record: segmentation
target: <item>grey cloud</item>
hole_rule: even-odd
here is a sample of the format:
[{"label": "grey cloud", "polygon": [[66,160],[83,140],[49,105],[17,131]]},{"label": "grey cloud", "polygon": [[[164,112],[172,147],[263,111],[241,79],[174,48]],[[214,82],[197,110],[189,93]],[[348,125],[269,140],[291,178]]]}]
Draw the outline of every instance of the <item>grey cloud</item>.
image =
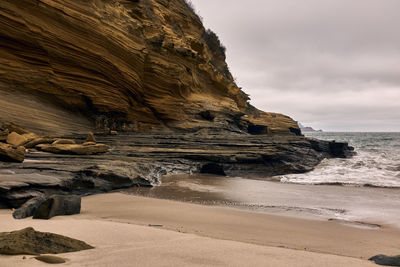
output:
[{"label": "grey cloud", "polygon": [[228,63],[239,84],[252,97],[252,103],[263,110],[282,112],[305,124],[309,123],[330,130],[365,130],[400,130],[400,86],[400,33],[398,35],[400,0],[305,0],[301,1],[285,0],[250,0],[246,1],[232,0],[192,0],[206,25],[218,33],[227,48]]}]

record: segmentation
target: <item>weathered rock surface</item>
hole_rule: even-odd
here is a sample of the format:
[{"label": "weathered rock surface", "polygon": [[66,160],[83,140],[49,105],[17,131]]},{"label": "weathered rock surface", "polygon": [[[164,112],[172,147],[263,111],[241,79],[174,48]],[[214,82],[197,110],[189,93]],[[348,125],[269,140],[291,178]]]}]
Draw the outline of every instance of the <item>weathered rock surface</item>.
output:
[{"label": "weathered rock surface", "polygon": [[47,152],[58,154],[84,155],[89,155],[100,154],[108,152],[110,150],[110,146],[103,144],[88,143],[84,144],[53,144],[51,145],[43,144],[36,146],[36,147],[42,151]]},{"label": "weathered rock surface", "polygon": [[81,209],[81,197],[74,195],[53,195],[49,197],[44,201],[41,201],[33,215],[33,219],[45,219],[47,220],[55,216],[79,214]]},{"label": "weathered rock surface", "polygon": [[13,214],[12,214],[15,219],[22,219],[33,216],[38,208],[42,203],[46,201],[46,198],[43,196],[38,196],[40,197],[35,197],[31,199],[26,202],[19,208],[14,211]]},{"label": "weathered rock surface", "polygon": [[7,137],[6,141],[9,145],[18,147],[28,142],[28,139],[23,136],[18,134],[19,133],[13,132],[7,136]]},{"label": "weathered rock surface", "polygon": [[[300,173],[312,170],[322,159],[340,156],[351,156],[354,152],[351,147],[343,143],[316,140],[294,135],[279,135],[275,134],[265,135],[220,134],[216,135],[188,134],[134,134],[121,134],[117,136],[97,136],[99,142],[113,147],[107,154],[78,156],[74,155],[44,153],[30,150],[23,165],[17,163],[0,165],[0,203],[9,207],[18,208],[31,198],[45,195],[60,194],[71,194],[82,195],[105,192],[121,188],[126,188],[134,186],[150,186],[158,183],[161,175],[180,173],[194,173],[205,172],[204,166],[216,165],[220,174],[224,173],[230,176],[249,177],[253,176],[269,178],[274,175],[293,173]],[[78,142],[85,142],[86,136],[75,136]]]},{"label": "weathered rock surface", "polygon": [[[98,128],[108,127],[112,130],[127,131],[152,131],[169,130],[193,132],[203,128],[231,131],[241,131],[259,133],[276,132],[289,132],[291,128],[298,131],[297,123],[286,116],[258,111],[248,104],[248,96],[236,85],[225,61],[225,55],[220,47],[213,47],[207,40],[207,34],[200,19],[183,0],[142,0],[138,1],[78,0],[1,0],[0,5],[0,45],[1,49],[0,66],[0,105],[0,118],[8,118],[31,129],[44,130],[48,132],[92,127],[89,123],[70,113],[83,114]],[[13,118],[7,110],[12,110]]]},{"label": "weathered rock surface", "polygon": [[22,230],[6,233],[0,233],[0,254],[11,255],[22,255],[27,254],[31,255],[46,254],[55,254],[73,252],[90,249],[94,248],[82,241],[51,233],[39,232],[30,227]]},{"label": "weathered rock surface", "polygon": [[52,145],[65,144],[76,144],[76,142],[74,140],[70,139],[59,139],[55,140],[52,144]]},{"label": "weathered rock surface", "polygon": [[370,258],[369,260],[374,262],[379,265],[388,266],[400,266],[400,256],[388,256],[380,254],[380,255],[375,256]]},{"label": "weathered rock surface", "polygon": [[15,147],[8,144],[5,144],[0,142],[0,161],[13,162],[23,162],[25,157],[25,148],[21,146],[19,147]]}]

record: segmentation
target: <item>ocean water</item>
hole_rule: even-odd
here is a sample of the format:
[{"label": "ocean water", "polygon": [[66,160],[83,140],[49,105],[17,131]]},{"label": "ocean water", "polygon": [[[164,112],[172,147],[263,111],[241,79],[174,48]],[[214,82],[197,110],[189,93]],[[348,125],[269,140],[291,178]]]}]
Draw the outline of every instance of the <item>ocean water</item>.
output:
[{"label": "ocean water", "polygon": [[344,133],[317,132],[313,133],[306,133],[306,136],[327,140],[345,141],[355,148],[357,155],[349,159],[329,159],[325,160],[311,172],[304,174],[286,175],[281,177],[281,182],[286,183],[313,184],[332,184],[365,186],[400,188],[400,133]]},{"label": "ocean water", "polygon": [[279,177],[282,182],[274,182],[264,179],[248,179],[240,177],[225,177],[199,174],[193,175],[174,175],[161,177],[161,185],[151,188],[132,188],[123,191],[129,194],[209,205],[222,206],[256,212],[326,220],[334,220],[358,227],[376,228],[376,223],[400,227],[400,133],[313,133],[308,135],[320,139],[343,141],[349,142],[357,150],[357,155],[349,159],[329,159],[324,161],[313,171],[305,174],[287,175]]}]

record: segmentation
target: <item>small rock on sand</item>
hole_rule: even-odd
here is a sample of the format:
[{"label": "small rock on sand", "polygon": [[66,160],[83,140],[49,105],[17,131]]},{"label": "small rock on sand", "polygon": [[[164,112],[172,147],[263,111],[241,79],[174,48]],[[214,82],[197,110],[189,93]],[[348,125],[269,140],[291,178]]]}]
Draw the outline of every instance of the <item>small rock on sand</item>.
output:
[{"label": "small rock on sand", "polygon": [[39,256],[35,257],[35,259],[49,264],[58,264],[65,263],[66,261],[65,259],[60,257],[48,255],[41,255],[43,256]]},{"label": "small rock on sand", "polygon": [[7,255],[28,255],[49,254],[53,254],[73,252],[90,249],[94,248],[82,241],[56,234],[36,231],[31,227],[29,227],[21,230],[5,233],[0,233],[0,254]]}]

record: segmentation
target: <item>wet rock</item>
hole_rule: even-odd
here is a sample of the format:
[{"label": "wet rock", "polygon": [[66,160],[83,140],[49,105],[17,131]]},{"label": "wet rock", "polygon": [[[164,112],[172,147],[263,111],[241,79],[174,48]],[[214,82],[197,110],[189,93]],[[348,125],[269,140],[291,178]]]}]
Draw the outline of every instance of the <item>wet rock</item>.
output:
[{"label": "wet rock", "polygon": [[95,143],[97,142],[95,137],[93,133],[91,132],[89,132],[85,142],[87,143],[88,142]]},{"label": "wet rock", "polygon": [[57,140],[52,143],[53,145],[62,144],[76,144],[76,142],[74,140],[70,139],[59,139]]},{"label": "wet rock", "polygon": [[25,157],[25,148],[20,146],[21,147],[15,147],[8,144],[0,143],[0,161],[13,162],[23,162]]},{"label": "wet rock", "polygon": [[63,258],[55,256],[47,255],[41,255],[43,256],[39,256],[35,257],[35,259],[49,264],[61,264],[66,262],[67,261]]},{"label": "wet rock", "polygon": [[49,219],[55,216],[70,215],[79,214],[81,209],[81,197],[74,195],[53,195],[49,197],[38,206],[33,216],[34,219]]},{"label": "wet rock", "polygon": [[50,145],[42,144],[35,147],[45,152],[48,152],[58,154],[82,155],[87,155],[100,154],[108,152],[110,148],[108,145],[102,144],[93,144],[95,145],[89,144],[84,145],[76,144],[54,144]]},{"label": "wet rock", "polygon": [[15,219],[22,219],[33,216],[38,208],[46,199],[44,196],[40,196],[31,199],[26,202],[19,208],[14,211],[13,214],[12,214]]},{"label": "wet rock", "polygon": [[201,168],[200,173],[209,174],[219,175],[222,176],[226,176],[222,165],[214,163],[206,163],[208,164],[204,164]]},{"label": "wet rock", "polygon": [[82,241],[56,234],[36,231],[31,227],[20,230],[7,233],[0,233],[0,254],[9,255],[22,255],[26,254],[30,255],[47,254],[53,254],[73,252],[90,249],[94,248]]},{"label": "wet rock", "polygon": [[7,143],[13,146],[17,146],[17,147],[22,145],[29,141],[28,140],[28,139],[21,135],[15,132],[13,132],[9,134],[6,141]]},{"label": "wet rock", "polygon": [[400,255],[398,256],[393,256],[393,257],[380,254],[380,255],[375,256],[370,258],[369,260],[374,262],[379,265],[388,266],[400,266]]}]

